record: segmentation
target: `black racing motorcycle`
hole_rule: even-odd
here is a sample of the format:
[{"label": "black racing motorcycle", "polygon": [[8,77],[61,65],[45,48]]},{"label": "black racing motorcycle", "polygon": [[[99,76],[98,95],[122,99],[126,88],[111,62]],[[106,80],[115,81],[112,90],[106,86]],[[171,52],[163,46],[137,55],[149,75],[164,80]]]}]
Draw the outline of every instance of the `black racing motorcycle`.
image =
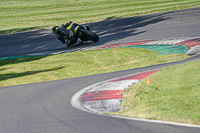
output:
[{"label": "black racing motorcycle", "polygon": [[81,43],[85,42],[90,41],[96,42],[99,41],[99,36],[93,32],[89,30],[91,29],[87,26],[85,26],[74,24],[72,24],[68,26],[67,29],[71,29],[69,30],[74,31],[73,34],[75,34],[76,39],[74,39],[78,42],[72,42],[75,43]]}]

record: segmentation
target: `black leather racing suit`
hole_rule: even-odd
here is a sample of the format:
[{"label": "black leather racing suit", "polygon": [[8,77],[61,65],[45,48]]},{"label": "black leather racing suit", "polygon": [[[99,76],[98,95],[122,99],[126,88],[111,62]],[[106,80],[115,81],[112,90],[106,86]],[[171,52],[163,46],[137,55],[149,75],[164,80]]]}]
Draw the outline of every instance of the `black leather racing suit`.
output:
[{"label": "black leather racing suit", "polygon": [[[76,43],[79,37],[80,32],[79,28],[84,29],[85,29],[85,27],[76,23],[74,23],[70,21],[66,24],[61,26],[57,31],[57,36],[58,38],[62,43],[68,45],[66,46],[70,46]],[[77,27],[78,26],[80,27]]]}]

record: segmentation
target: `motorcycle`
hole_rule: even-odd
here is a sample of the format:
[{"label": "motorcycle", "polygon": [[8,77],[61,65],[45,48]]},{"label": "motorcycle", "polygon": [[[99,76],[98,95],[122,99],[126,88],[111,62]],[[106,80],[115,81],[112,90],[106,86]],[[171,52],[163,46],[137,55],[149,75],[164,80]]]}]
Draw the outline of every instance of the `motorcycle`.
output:
[{"label": "motorcycle", "polygon": [[[78,26],[76,26],[73,28],[74,25],[69,25],[71,26],[67,27],[67,29],[74,29],[74,33],[77,34],[78,33],[78,36],[76,36],[77,38],[77,42],[75,43],[81,43],[85,42],[90,41],[96,42],[99,41],[99,36],[93,32],[91,31],[90,30],[89,26],[87,30],[86,26],[84,29],[82,25],[81,28]],[[77,32],[78,30],[79,32]]]}]

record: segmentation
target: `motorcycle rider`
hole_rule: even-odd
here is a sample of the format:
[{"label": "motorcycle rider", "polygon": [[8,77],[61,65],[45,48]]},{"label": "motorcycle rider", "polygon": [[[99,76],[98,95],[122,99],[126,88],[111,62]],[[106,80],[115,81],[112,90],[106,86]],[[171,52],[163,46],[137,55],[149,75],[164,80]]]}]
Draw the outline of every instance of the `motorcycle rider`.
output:
[{"label": "motorcycle rider", "polygon": [[56,34],[57,34],[57,36],[58,40],[59,40],[64,44],[66,44],[66,46],[70,46],[76,43],[77,43],[77,41],[81,43],[82,41],[86,41],[82,39],[84,38],[81,38],[81,34],[82,35],[79,29],[90,30],[90,27],[77,24],[78,23],[72,23],[74,22],[70,21],[69,22],[64,25],[64,24],[60,27],[58,26],[54,26],[52,29],[53,33]]}]

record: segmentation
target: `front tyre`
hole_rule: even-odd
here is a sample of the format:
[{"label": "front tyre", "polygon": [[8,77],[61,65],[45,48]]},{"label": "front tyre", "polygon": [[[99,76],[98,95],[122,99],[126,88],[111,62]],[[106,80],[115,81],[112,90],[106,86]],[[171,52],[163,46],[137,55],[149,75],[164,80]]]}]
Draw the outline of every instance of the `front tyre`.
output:
[{"label": "front tyre", "polygon": [[86,30],[81,30],[82,34],[82,35],[86,40],[86,37],[88,41],[89,40],[96,42],[99,40],[99,36],[96,34],[90,31]]}]

